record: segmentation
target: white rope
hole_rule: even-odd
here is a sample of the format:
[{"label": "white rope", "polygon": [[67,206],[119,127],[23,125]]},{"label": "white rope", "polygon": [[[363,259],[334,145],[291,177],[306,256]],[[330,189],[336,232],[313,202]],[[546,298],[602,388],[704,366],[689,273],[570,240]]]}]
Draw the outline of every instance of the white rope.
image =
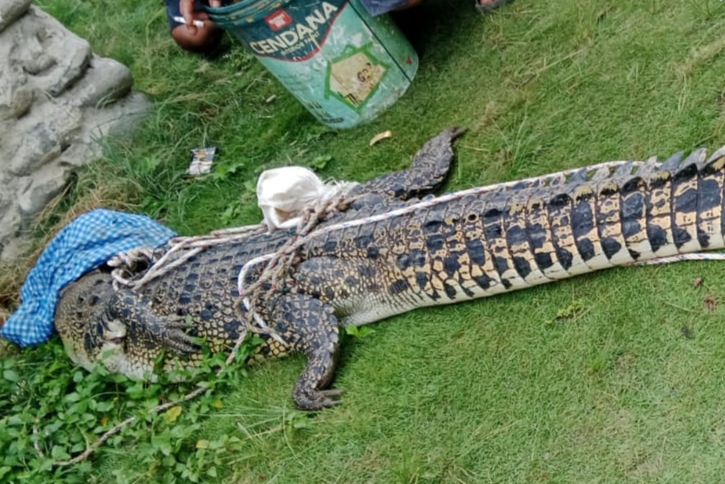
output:
[{"label": "white rope", "polygon": [[[243,240],[256,233],[262,233],[267,230],[266,224],[258,224],[214,231],[208,235],[188,237],[178,237],[169,241],[162,257],[154,262],[141,279],[135,281],[124,275],[140,261],[150,262],[154,260],[153,255],[147,251],[130,251],[113,259],[108,264],[118,268],[113,271],[114,280],[120,284],[136,289],[177,267],[207,248],[217,245]],[[522,185],[530,185],[537,182],[545,184],[566,183],[569,176],[586,170],[587,177],[593,174],[600,174],[608,169],[612,175],[612,170],[629,164],[633,168],[641,167],[645,163],[640,161],[613,161],[581,168],[569,169],[557,173],[481,187],[476,187],[444,195],[384,213],[355,220],[338,223],[316,230],[298,238],[294,243],[284,248],[287,253],[293,252],[309,241],[336,231],[378,222],[430,208],[440,204],[470,196],[505,190]],[[237,284],[240,298],[245,309],[250,312],[253,319],[262,329],[275,336],[275,334],[257,313],[252,310],[252,305],[245,287],[245,281],[251,268],[263,263],[268,263],[279,254],[279,250],[255,257],[244,264],[238,275]],[[631,263],[636,266],[657,265],[688,260],[725,260],[725,254],[693,253]],[[184,249],[189,249],[185,254],[170,262],[172,256]]]},{"label": "white rope", "polygon": [[[108,265],[115,268],[112,272],[112,276],[117,284],[137,290],[150,281],[162,276],[170,270],[181,265],[186,261],[209,247],[247,239],[252,235],[266,231],[266,226],[262,224],[252,225],[214,231],[207,235],[184,237],[176,237],[170,240],[163,248],[155,252],[146,248],[133,249],[124,253],[120,253],[108,261]],[[152,263],[140,280],[133,280],[132,276],[138,271],[134,270],[141,263]],[[186,249],[190,249],[178,258],[169,262],[174,255]],[[161,257],[157,259],[157,253],[164,253]]]},{"label": "white rope", "polygon": [[[522,184],[531,184],[536,182],[559,181],[564,177],[580,172],[584,169],[591,170],[611,169],[631,163],[633,167],[643,165],[643,162],[617,161],[613,161],[583,168],[571,169],[556,173],[520,180],[481,187],[476,187],[440,196],[398,209],[372,216],[336,224],[315,231],[299,239],[294,246],[295,249],[312,239],[336,231],[367,224],[374,223],[428,208],[453,200],[457,200],[470,195],[480,195],[495,191],[501,191]],[[241,298],[245,296],[244,283],[247,274],[250,268],[260,263],[269,261],[277,254],[275,252],[258,256],[244,264],[238,276],[238,290]]]},{"label": "white rope", "polygon": [[662,265],[670,263],[685,261],[725,261],[725,253],[701,253],[696,253],[681,254],[642,261],[634,262],[628,265],[637,266]]},{"label": "white rope", "polygon": [[[388,212],[356,220],[339,223],[317,230],[297,240],[290,250],[296,250],[304,244],[316,238],[336,231],[367,224],[374,223],[432,207],[453,200],[457,200],[470,195],[480,195],[495,191],[501,191],[518,185],[539,182],[566,181],[565,177],[585,170],[589,173],[594,170],[613,169],[630,163],[633,168],[642,166],[645,162],[635,161],[612,161],[583,168],[571,169],[556,173],[520,180],[481,187],[477,187],[448,194]],[[690,260],[725,260],[725,254],[713,253],[689,253],[637,262],[630,264],[636,266],[657,265]],[[244,264],[238,276],[237,283],[239,293],[244,303],[245,309],[250,310],[250,304],[245,289],[245,280],[250,269],[258,264],[268,262],[276,256],[278,252],[274,252],[258,256]],[[258,316],[254,312],[255,320]]]}]

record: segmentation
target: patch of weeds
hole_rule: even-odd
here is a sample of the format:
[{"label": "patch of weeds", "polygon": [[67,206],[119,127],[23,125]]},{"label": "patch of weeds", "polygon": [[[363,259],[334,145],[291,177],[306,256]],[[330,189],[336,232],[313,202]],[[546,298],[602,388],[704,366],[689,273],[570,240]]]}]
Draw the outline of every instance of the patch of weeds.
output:
[{"label": "patch of weeds", "polygon": [[330,161],[332,161],[332,155],[322,155],[314,158],[309,164],[310,168],[316,171],[320,171],[325,169]]},{"label": "patch of weeds", "polygon": [[700,1],[690,0],[689,4],[693,11],[697,12],[703,19],[708,21],[712,19],[718,4],[714,0],[710,0]]},{"label": "patch of weeds", "polygon": [[615,362],[617,361],[624,352],[622,349],[618,348],[605,347],[596,349],[590,358],[588,364],[588,371],[592,374],[600,374],[613,367]]},{"label": "patch of weeds", "polygon": [[610,361],[609,354],[603,351],[600,351],[593,355],[589,362],[589,371],[594,374],[599,373],[605,370],[609,365]]},{"label": "patch of weeds", "polygon": [[236,201],[229,204],[225,210],[221,213],[220,220],[222,226],[229,226],[233,220],[236,220],[239,216],[242,207],[240,201]]},{"label": "patch of weeds", "polygon": [[369,326],[348,326],[344,328],[344,333],[356,339],[365,338],[376,331]]},{"label": "patch of weeds", "polygon": [[[223,367],[227,355],[207,355],[198,368],[159,374],[159,381],[151,383],[130,380],[120,375],[110,375],[101,365],[89,373],[74,367],[67,357],[61,345],[55,342],[26,350],[22,359],[9,355],[0,362],[0,406],[0,447],[3,451],[0,457],[0,482],[87,482],[98,477],[92,464],[96,455],[69,466],[56,465],[77,456],[103,438],[108,440],[96,449],[96,454],[114,454],[127,447],[133,447],[136,465],[131,469],[118,469],[112,473],[119,481],[174,482],[180,479],[189,482],[203,482],[209,477],[214,478],[228,453],[238,448],[242,441],[234,436],[224,435],[211,439],[199,439],[198,434],[206,419],[224,405],[216,391],[236,387],[246,374],[242,363]],[[244,361],[259,343],[258,338],[250,338],[240,349],[237,361]],[[131,418],[136,419],[117,432],[106,435],[117,424]],[[186,396],[200,387],[206,388],[197,398],[186,400]],[[157,405],[171,404],[164,412],[155,411]],[[185,378],[185,383],[177,383],[180,377]]]},{"label": "patch of weeds", "polygon": [[210,174],[210,179],[217,181],[229,179],[228,178],[232,175],[237,173],[246,165],[242,162],[237,162],[229,165],[223,164],[216,166]]},{"label": "patch of weeds", "polygon": [[578,320],[582,316],[589,310],[581,300],[575,300],[568,306],[557,311],[556,316],[547,322],[548,325]]},{"label": "patch of weeds", "polygon": [[692,339],[695,337],[693,332],[688,326],[684,325],[680,328],[680,332],[684,338],[688,339]]},{"label": "patch of weeds", "polygon": [[401,458],[394,470],[394,474],[398,483],[403,484],[412,484],[420,482],[422,477],[421,472],[421,460],[419,456],[413,453],[408,448],[403,448],[401,454]]}]

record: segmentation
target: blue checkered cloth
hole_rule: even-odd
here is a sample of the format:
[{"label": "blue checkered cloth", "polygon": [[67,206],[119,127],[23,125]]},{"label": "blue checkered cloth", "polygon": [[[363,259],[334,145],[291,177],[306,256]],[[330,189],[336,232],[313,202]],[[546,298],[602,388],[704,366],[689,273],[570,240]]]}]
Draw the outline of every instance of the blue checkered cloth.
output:
[{"label": "blue checkered cloth", "polygon": [[98,267],[117,254],[137,247],[158,247],[176,235],[173,231],[145,216],[116,212],[104,209],[97,209],[78,217],[61,230],[47,246],[26,279],[21,290],[21,304],[0,329],[0,336],[24,347],[39,344],[48,340],[54,331],[53,321],[56,306],[62,289],[85,273]]}]

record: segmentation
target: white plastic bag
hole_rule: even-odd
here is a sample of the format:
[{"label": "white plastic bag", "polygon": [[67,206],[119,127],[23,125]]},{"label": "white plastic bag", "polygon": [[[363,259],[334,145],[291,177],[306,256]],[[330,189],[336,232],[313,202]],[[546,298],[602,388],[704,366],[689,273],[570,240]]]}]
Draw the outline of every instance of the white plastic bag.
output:
[{"label": "white plastic bag", "polygon": [[265,223],[270,231],[281,229],[295,228],[307,207],[315,207],[335,197],[343,195],[357,184],[349,182],[324,182],[310,169],[297,166],[291,166],[267,170],[259,176],[257,184],[257,192],[258,204],[263,213]]}]

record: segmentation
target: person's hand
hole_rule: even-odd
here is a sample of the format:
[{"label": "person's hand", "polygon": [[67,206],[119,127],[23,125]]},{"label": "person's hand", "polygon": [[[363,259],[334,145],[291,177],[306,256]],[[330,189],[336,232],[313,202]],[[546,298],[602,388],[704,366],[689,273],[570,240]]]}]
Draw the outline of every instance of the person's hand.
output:
[{"label": "person's hand", "polygon": [[[180,0],[180,11],[186,23],[186,27],[192,34],[196,34],[198,29],[194,24],[194,20],[200,20],[209,23],[209,20],[206,12],[194,10],[194,6],[195,0]],[[222,7],[221,0],[210,0],[209,3],[211,7],[217,8]]]}]

